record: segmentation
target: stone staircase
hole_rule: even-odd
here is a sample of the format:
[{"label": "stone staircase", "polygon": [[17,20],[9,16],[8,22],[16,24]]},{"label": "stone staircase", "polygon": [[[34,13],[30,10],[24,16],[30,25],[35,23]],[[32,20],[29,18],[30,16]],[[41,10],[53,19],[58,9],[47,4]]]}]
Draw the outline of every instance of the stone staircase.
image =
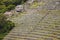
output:
[{"label": "stone staircase", "polygon": [[51,11],[47,10],[40,10],[36,9],[35,11],[35,9],[31,10],[33,9],[28,9],[27,12],[27,14],[26,14],[21,17],[19,17],[11,19],[15,24],[16,22],[16,27],[10,31],[10,32],[6,37],[5,36],[3,40],[60,40],[60,11],[58,10],[49,10]]}]

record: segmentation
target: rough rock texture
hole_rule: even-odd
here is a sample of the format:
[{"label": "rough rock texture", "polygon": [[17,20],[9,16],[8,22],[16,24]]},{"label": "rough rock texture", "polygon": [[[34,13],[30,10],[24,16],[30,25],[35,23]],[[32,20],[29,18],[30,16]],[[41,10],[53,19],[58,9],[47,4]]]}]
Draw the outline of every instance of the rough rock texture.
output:
[{"label": "rough rock texture", "polygon": [[[60,2],[59,2],[60,0],[41,0],[41,3],[39,2],[38,3],[43,4],[43,2],[45,2],[46,4],[42,6],[40,6],[38,5],[39,7],[36,8],[29,8],[32,5],[32,3],[29,5],[29,4],[26,4],[24,6],[25,7],[26,14],[24,14],[21,18],[20,16],[11,19],[11,21],[13,21],[14,23],[16,23],[16,27],[10,31],[10,33],[6,37],[5,36],[3,40],[60,40],[60,9],[59,8],[60,8]],[[40,0],[37,0],[40,1]],[[44,1],[42,2],[42,1]]]},{"label": "rough rock texture", "polygon": [[15,8],[16,12],[22,12],[23,10],[23,5],[17,5]]}]

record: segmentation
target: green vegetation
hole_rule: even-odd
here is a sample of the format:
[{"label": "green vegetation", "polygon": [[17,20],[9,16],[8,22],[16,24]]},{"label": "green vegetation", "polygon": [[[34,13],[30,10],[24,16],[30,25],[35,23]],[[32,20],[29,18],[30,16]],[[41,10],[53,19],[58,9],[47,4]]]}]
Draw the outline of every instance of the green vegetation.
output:
[{"label": "green vegetation", "polygon": [[0,40],[2,40],[5,35],[7,35],[8,32],[14,27],[15,27],[15,24],[8,20],[7,21],[7,17],[5,15],[1,14],[0,15]]},{"label": "green vegetation", "polygon": [[38,7],[38,2],[36,2],[32,3],[33,4],[29,7],[31,8],[35,8]]},{"label": "green vegetation", "polygon": [[25,2],[27,0],[0,0],[0,13],[4,13],[6,11],[11,11],[9,10],[14,9],[15,6],[21,4]]},{"label": "green vegetation", "polygon": [[32,8],[37,8],[39,6],[43,6],[47,3],[40,1],[42,2],[35,2],[37,1],[33,2],[31,6],[29,7]]},{"label": "green vegetation", "polygon": [[0,40],[2,40],[5,36],[6,35],[7,35],[12,28],[15,27],[15,24],[12,22],[6,19],[8,18],[3,14],[1,13],[5,13],[3,12],[9,11],[15,8],[15,6],[16,6],[25,2],[27,0],[0,0]]}]

